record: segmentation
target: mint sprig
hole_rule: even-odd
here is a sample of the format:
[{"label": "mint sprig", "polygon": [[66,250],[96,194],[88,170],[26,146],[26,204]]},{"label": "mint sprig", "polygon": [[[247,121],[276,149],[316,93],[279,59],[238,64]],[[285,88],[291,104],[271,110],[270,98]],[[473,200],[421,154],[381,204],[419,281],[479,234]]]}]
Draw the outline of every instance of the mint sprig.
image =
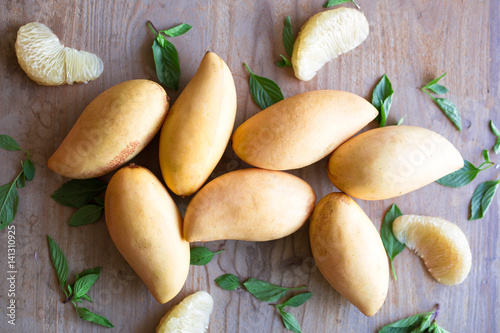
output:
[{"label": "mint sprig", "polygon": [[496,193],[498,189],[500,183],[500,179],[494,181],[487,181],[482,183],[477,186],[475,190],[471,199],[470,206],[470,216],[469,221],[475,220],[483,218],[489,208]]},{"label": "mint sprig", "polygon": [[398,217],[403,215],[399,208],[396,204],[393,204],[389,210],[384,217],[381,227],[381,239],[390,261],[390,264],[394,279],[397,281],[397,278],[393,263],[394,258],[405,249],[405,245],[397,240],[393,233],[393,226],[394,220]]},{"label": "mint sprig", "polygon": [[489,154],[487,150],[483,150],[483,154],[484,162],[477,167],[470,162],[464,159],[464,167],[437,180],[436,182],[442,185],[450,187],[461,187],[466,185],[472,182],[480,172],[485,170],[489,168],[495,164],[490,161]]},{"label": "mint sprig", "polygon": [[[294,37],[290,16],[287,16],[284,24],[282,36],[283,43],[286,53],[290,58],[292,57],[295,38]],[[289,66],[290,67],[292,66],[291,62],[285,55],[279,54],[282,59],[277,62],[276,65],[281,68]]]},{"label": "mint sprig", "polygon": [[24,161],[21,161],[21,170],[17,175],[12,182],[0,186],[0,231],[12,223],[16,216],[19,203],[19,195],[18,190],[24,187],[27,181],[33,180],[35,173],[35,168],[31,160],[31,153],[27,150],[21,149],[16,140],[7,135],[0,135],[0,148],[10,151],[23,151],[26,157]]},{"label": "mint sprig", "polygon": [[251,96],[254,101],[261,109],[265,109],[270,106],[284,99],[284,97],[279,86],[273,81],[267,78],[260,76],[254,74],[250,69],[246,63],[244,64],[250,75],[249,81],[249,85]]},{"label": "mint sprig", "polygon": [[435,310],[430,312],[414,315],[385,326],[380,330],[379,329],[378,333],[403,333],[407,332],[424,333],[430,332],[431,333],[449,333],[449,332],[440,327],[437,323],[436,320],[438,316],[440,307],[438,303]]},{"label": "mint sprig", "polygon": [[216,252],[211,251],[205,247],[199,246],[201,247],[194,247],[190,249],[190,265],[203,265],[207,264],[211,261],[215,254],[219,254],[225,250],[220,250]]},{"label": "mint sprig", "polygon": [[67,298],[62,303],[66,303],[70,302],[75,308],[80,317],[85,320],[110,328],[115,327],[106,318],[93,313],[87,309],[77,305],[77,303],[81,303],[85,300],[92,302],[91,298],[87,294],[100,276],[101,267],[86,270],[79,274],[76,274],[76,280],[74,284],[67,284],[68,270],[68,262],[63,252],[54,240],[49,236],[47,236],[48,241],[49,253],[60,285]]},{"label": "mint sprig", "polygon": [[[373,91],[372,98],[372,105],[380,112],[376,118],[380,125],[380,127],[384,127],[386,124],[387,118],[389,114],[393,96],[394,92],[392,85],[388,77],[384,74],[379,82]],[[399,121],[397,125],[400,125]]]}]

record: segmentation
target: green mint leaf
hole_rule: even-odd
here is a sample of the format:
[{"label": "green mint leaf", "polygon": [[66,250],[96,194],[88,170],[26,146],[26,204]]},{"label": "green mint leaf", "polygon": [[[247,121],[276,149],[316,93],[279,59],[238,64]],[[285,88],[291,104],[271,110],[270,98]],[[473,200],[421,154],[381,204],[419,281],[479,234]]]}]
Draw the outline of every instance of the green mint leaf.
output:
[{"label": "green mint leaf", "polygon": [[438,183],[445,186],[452,187],[461,187],[466,185],[472,182],[476,177],[481,170],[474,166],[473,164],[466,160],[464,160],[464,167],[441,178],[436,181]]},{"label": "green mint leaf", "polygon": [[392,102],[392,98],[394,93],[391,82],[385,74],[384,74],[381,79],[377,85],[374,89],[372,95],[372,105],[380,112],[376,119],[380,124],[380,128],[385,126]]},{"label": "green mint leaf", "polygon": [[104,210],[103,206],[91,204],[92,205],[87,205],[80,208],[72,215],[69,225],[74,227],[79,226],[90,224],[97,222],[101,216]]},{"label": "green mint leaf", "polygon": [[177,50],[173,44],[165,39],[162,35],[158,35],[154,41],[152,47],[157,76],[161,83],[170,89],[174,90],[178,90],[180,77],[180,68]]},{"label": "green mint leaf", "polygon": [[20,189],[25,187],[26,181],[26,177],[24,171],[21,171],[21,173],[19,177],[17,178],[16,187]]},{"label": "green mint leaf", "polygon": [[419,327],[419,332],[426,332],[431,325],[432,320],[434,316],[434,313],[433,313],[423,317],[421,323]]},{"label": "green mint leaf", "polygon": [[92,299],[86,294],[82,296],[81,295],[81,299],[87,300],[88,301],[92,303],[93,303]]},{"label": "green mint leaf", "polygon": [[496,137],[497,137],[496,142],[493,148],[496,154],[500,154],[500,131],[494,124],[492,120],[490,120],[490,126],[491,130]]},{"label": "green mint leaf", "polygon": [[237,276],[236,276],[232,274],[224,274],[215,279],[215,281],[219,286],[221,288],[225,290],[233,290],[240,286],[240,282]]},{"label": "green mint leaf", "polygon": [[483,156],[483,160],[484,158],[485,162],[491,164],[492,162],[490,160],[489,151],[485,149],[486,150],[483,150],[482,154]]},{"label": "green mint leaf", "polygon": [[405,245],[397,240],[393,233],[393,226],[394,220],[398,217],[403,215],[399,208],[396,204],[393,204],[389,210],[384,217],[381,227],[381,238],[385,249],[390,260],[390,263],[393,274],[394,279],[397,280],[397,277],[394,268],[393,261],[395,257],[405,249]]},{"label": "green mint leaf", "polygon": [[265,302],[274,302],[280,299],[285,295],[287,291],[292,290],[296,290],[305,288],[305,286],[294,288],[290,288],[282,287],[272,284],[271,283],[253,278],[249,278],[246,282],[243,283],[246,289],[254,296],[258,299]]},{"label": "green mint leaf", "polygon": [[98,267],[94,268],[85,270],[79,274],[76,274],[76,280],[78,280],[80,278],[90,274],[100,274],[102,267]]},{"label": "green mint leaf", "polygon": [[277,304],[282,308],[286,306],[295,307],[301,306],[303,304],[312,297],[313,293],[309,292],[305,293],[304,293],[296,295],[292,297],[283,303],[281,304]]},{"label": "green mint leaf", "polygon": [[475,190],[471,199],[471,211],[469,221],[475,220],[483,218],[489,208],[489,207],[498,188],[500,181],[500,179],[496,181],[488,181],[484,182],[477,186]]},{"label": "green mint leaf", "polygon": [[419,314],[406,318],[385,326],[377,333],[404,333],[411,332],[420,326],[422,320],[425,316],[434,314],[434,311],[426,313]]},{"label": "green mint leaf", "polygon": [[15,181],[0,186],[0,230],[2,230],[9,225],[14,219],[16,215],[19,202],[19,197],[17,189],[18,184],[18,180],[22,175],[22,171],[18,176]]},{"label": "green mint leaf", "polygon": [[169,29],[160,31],[160,33],[162,33],[170,37],[176,37],[184,34],[189,31],[192,27],[191,25],[184,23],[180,24],[179,25]]},{"label": "green mint leaf", "polygon": [[86,294],[97,280],[98,279],[100,274],[88,274],[83,276],[82,276],[75,282],[74,287],[74,292],[75,298],[79,298]]},{"label": "green mint leaf", "polygon": [[398,126],[402,125],[406,116],[406,114],[401,118],[400,119],[397,124],[397,126]]},{"label": "green mint leaf", "polygon": [[109,322],[109,320],[102,316],[93,313],[87,309],[82,307],[76,307],[77,312],[80,317],[81,318],[87,321],[95,323],[105,327],[111,328],[115,327]]},{"label": "green mint leaf", "polygon": [[49,236],[47,236],[48,240],[49,250],[50,256],[58,278],[60,286],[65,290],[65,288],[68,272],[68,264],[66,258],[64,254],[55,241]]},{"label": "green mint leaf", "polygon": [[71,180],[62,185],[59,189],[52,194],[52,198],[60,204],[76,208],[81,208],[91,201],[95,196],[105,191],[107,186],[106,183],[98,179],[86,179],[84,180]]},{"label": "green mint leaf", "polygon": [[325,8],[331,7],[333,6],[348,2],[352,2],[358,9],[359,11],[360,7],[354,0],[330,0],[322,6]]},{"label": "green mint leaf", "polygon": [[68,298],[73,295],[73,289],[71,285],[69,284],[67,285],[68,293]]},{"label": "green mint leaf", "polygon": [[441,98],[436,98],[432,97],[435,102],[445,114],[459,130],[460,131],[462,130],[462,126],[460,113],[459,113],[455,104],[449,100]]},{"label": "green mint leaf", "polygon": [[289,57],[292,57],[294,44],[295,38],[294,40],[293,28],[292,28],[290,16],[287,16],[284,25],[282,36],[283,43],[285,50]]},{"label": "green mint leaf", "polygon": [[282,92],[278,85],[273,81],[267,78],[256,75],[251,71],[246,63],[244,64],[250,75],[249,84],[250,92],[254,101],[261,109],[265,109],[270,106],[284,99]]},{"label": "green mint leaf", "polygon": [[285,311],[278,307],[279,313],[281,314],[283,325],[284,323],[285,328],[293,332],[300,333],[301,333],[301,329],[295,317],[291,314]]},{"label": "green mint leaf", "polygon": [[209,250],[205,247],[194,247],[190,249],[190,265],[204,265],[209,263],[215,254],[217,254],[222,252],[225,250],[221,250],[214,253]]},{"label": "green mint leaf", "polygon": [[289,59],[286,57],[280,54],[280,56],[282,59],[277,62],[276,63],[277,66],[281,68],[286,67],[292,67],[292,65]]},{"label": "green mint leaf", "polygon": [[11,137],[7,135],[0,135],[0,148],[11,151],[17,151],[21,150],[21,149],[18,143]]},{"label": "green mint leaf", "polygon": [[448,92],[449,90],[445,87],[441,85],[437,84],[433,84],[429,86],[426,89],[430,90],[438,95],[444,94]]},{"label": "green mint leaf", "polygon": [[447,73],[446,72],[437,78],[432,80],[426,85],[421,88],[423,89],[429,89],[429,87],[433,86],[439,82]]},{"label": "green mint leaf", "polygon": [[35,173],[35,168],[31,160],[30,159],[26,159],[23,164],[23,169],[26,180],[31,181],[33,180]]}]

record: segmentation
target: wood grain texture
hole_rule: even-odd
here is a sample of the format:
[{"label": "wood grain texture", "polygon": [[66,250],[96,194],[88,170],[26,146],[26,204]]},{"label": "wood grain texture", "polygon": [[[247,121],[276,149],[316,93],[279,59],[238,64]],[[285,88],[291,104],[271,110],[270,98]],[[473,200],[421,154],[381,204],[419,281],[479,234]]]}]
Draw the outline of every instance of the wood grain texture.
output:
[{"label": "wood grain texture", "polygon": [[[383,216],[393,202],[405,213],[439,216],[457,223],[467,236],[472,249],[473,263],[469,277],[460,286],[448,287],[434,281],[419,258],[407,249],[394,260],[399,280],[391,280],[388,297],[380,312],[371,318],[365,317],[331,288],[319,272],[311,256],[307,226],[285,239],[264,243],[221,241],[204,244],[212,250],[226,249],[206,266],[192,267],[184,288],[174,300],[159,306],[113,245],[103,220],[93,225],[74,228],[67,226],[73,210],[58,204],[49,197],[65,180],[46,168],[46,161],[59,145],[87,104],[101,92],[122,81],[139,78],[156,79],[151,50],[153,37],[145,22],[150,19],[158,28],[167,28],[185,21],[195,27],[185,35],[173,40],[179,52],[182,89],[194,74],[205,51],[210,50],[224,58],[234,75],[238,98],[236,126],[259,111],[249,94],[245,61],[255,73],[275,80],[287,96],[315,89],[338,89],[353,92],[370,100],[373,87],[385,72],[392,80],[395,95],[388,123],[393,124],[406,113],[405,124],[422,126],[438,132],[450,140],[467,160],[479,165],[482,149],[491,148],[495,140],[487,125],[491,118],[500,126],[500,16],[500,2],[493,0],[358,1],[370,24],[370,36],[361,46],[329,63],[309,82],[298,82],[290,68],[281,69],[274,65],[284,51],[281,40],[283,21],[290,14],[295,32],[312,15],[322,10],[323,0],[298,1],[270,0],[254,1],[52,1],[14,1],[0,2],[0,83],[0,133],[12,135],[24,147],[31,149],[37,170],[35,179],[20,191],[19,211],[15,220],[17,253],[16,327],[9,325],[5,316],[0,317],[0,332],[103,332],[108,330],[81,320],[71,306],[62,304],[63,296],[49,258],[46,235],[50,234],[67,255],[72,275],[88,267],[103,266],[102,275],[89,294],[94,301],[88,308],[107,317],[115,326],[115,332],[153,332],[162,315],[187,295],[199,290],[210,292],[215,301],[209,332],[285,332],[277,312],[270,306],[257,300],[244,290],[223,291],[212,281],[222,273],[234,273],[242,278],[255,277],[285,286],[305,285],[315,296],[303,306],[292,310],[305,332],[375,332],[384,325],[412,314],[431,310],[437,302],[443,307],[438,322],[450,332],[497,332],[500,325],[500,289],[499,194],[484,219],[467,222],[470,197],[478,183],[500,177],[497,167],[481,173],[472,184],[458,189],[446,188],[435,183],[396,199],[373,202],[356,200],[379,229]],[[96,53],[104,60],[104,71],[100,78],[87,84],[44,88],[30,80],[17,63],[14,47],[18,27],[32,21],[39,21],[51,27],[65,45]],[[449,72],[443,82],[451,90],[446,96],[460,108],[464,131],[459,132],[425,94],[417,88],[444,72]],[[293,172],[312,185],[319,199],[334,190],[326,174],[327,159]],[[6,183],[14,178],[23,154],[0,150],[0,183]],[[7,234],[5,229],[0,235],[0,303],[5,314],[7,303]],[[149,167],[159,177],[157,138],[133,162]],[[210,179],[245,166],[229,147]],[[174,197],[183,214],[190,200]],[[167,91],[173,102],[179,93]],[[498,155],[491,154],[494,162],[500,163]]]}]

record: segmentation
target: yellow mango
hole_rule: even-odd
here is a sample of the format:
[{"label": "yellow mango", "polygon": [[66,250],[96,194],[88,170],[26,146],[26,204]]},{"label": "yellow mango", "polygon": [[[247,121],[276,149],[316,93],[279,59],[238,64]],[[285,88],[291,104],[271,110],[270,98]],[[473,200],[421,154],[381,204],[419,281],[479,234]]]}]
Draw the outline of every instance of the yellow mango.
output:
[{"label": "yellow mango", "polygon": [[329,160],[328,169],[329,178],[336,187],[347,194],[360,199],[369,200],[382,200],[399,196],[420,188],[437,180],[442,177],[463,167],[464,161],[457,149],[447,140],[437,133],[420,127],[410,126],[389,126],[370,130],[347,141],[334,151]]},{"label": "yellow mango", "polygon": [[85,109],[58,149],[48,160],[48,167],[57,173],[67,178],[84,179],[98,177],[111,172],[132,159],[151,141],[160,128],[167,114],[169,104],[166,92],[159,84],[148,80],[131,80],[116,85],[105,91],[95,98]]},{"label": "yellow mango", "polygon": [[304,167],[316,162],[330,154],[334,149],[361,129],[377,116],[378,112],[371,104],[364,99],[354,94],[342,91],[328,90],[317,90],[303,93],[283,100],[269,107],[250,118],[237,128],[233,136],[233,148],[236,154],[244,161],[256,167],[273,170],[286,170]]},{"label": "yellow mango", "polygon": [[221,158],[229,141],[234,124],[236,113],[236,91],[232,75],[226,63],[213,52],[207,52],[204,57],[197,72],[175,102],[166,118],[161,131],[159,154],[161,170],[166,184],[175,194],[182,196],[189,196],[198,190],[207,179]]},{"label": "yellow mango", "polygon": [[306,221],[312,212],[316,198],[312,187],[301,179],[288,173],[251,168],[229,172],[213,180],[203,187],[193,198],[187,207],[184,223],[184,235],[188,241],[209,241],[225,239],[252,241],[265,241],[277,239],[287,236],[298,230]]},{"label": "yellow mango", "polygon": [[367,316],[373,316],[381,307],[386,299],[389,281],[389,268],[387,256],[378,232],[369,218],[354,200],[343,193],[331,193],[319,201],[311,217],[310,230],[310,240],[312,253],[319,270],[332,287]]},{"label": "yellow mango", "polygon": [[114,174],[107,187],[105,198],[105,213],[107,228],[112,239],[121,254],[146,285],[156,300],[160,303],[165,303],[177,295],[183,286],[187,277],[190,263],[190,249],[189,244],[182,235],[182,218],[174,202],[163,185],[148,169],[132,164],[121,169]]}]

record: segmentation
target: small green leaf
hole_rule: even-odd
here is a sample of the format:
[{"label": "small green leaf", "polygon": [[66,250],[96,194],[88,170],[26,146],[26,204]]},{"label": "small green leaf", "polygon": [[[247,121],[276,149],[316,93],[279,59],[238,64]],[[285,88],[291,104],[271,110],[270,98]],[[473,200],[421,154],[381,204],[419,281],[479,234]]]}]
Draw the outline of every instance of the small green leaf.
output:
[{"label": "small green leaf", "polygon": [[253,278],[250,278],[245,282],[243,284],[248,291],[258,299],[265,302],[274,302],[279,300],[285,295],[287,291],[292,290],[296,290],[305,288],[305,286],[294,288],[290,288],[282,287],[272,284],[271,283]]},{"label": "small green leaf", "polygon": [[84,180],[71,180],[62,185],[59,189],[52,194],[52,198],[60,204],[76,208],[81,208],[91,201],[95,196],[105,191],[107,186],[106,183],[98,179],[86,179]]},{"label": "small green leaf", "polygon": [[170,37],[176,37],[184,34],[189,31],[192,27],[191,25],[184,23],[180,24],[179,25],[169,29],[160,31],[160,33],[162,33]]},{"label": "small green leaf", "polygon": [[48,240],[49,250],[50,256],[58,278],[60,286],[65,290],[65,288],[68,272],[68,264],[66,258],[64,254],[55,241],[49,236],[47,236]]},{"label": "small green leaf", "polygon": [[402,125],[406,116],[406,114],[401,118],[400,119],[397,124],[397,126],[398,126]]},{"label": "small green leaf", "polygon": [[411,331],[420,326],[422,320],[425,316],[434,314],[434,311],[426,313],[419,314],[403,319],[391,324],[385,326],[377,333],[402,333],[413,332]]},{"label": "small green leaf", "polygon": [[35,168],[31,160],[30,159],[26,159],[23,164],[23,169],[26,180],[31,181],[33,180],[35,173]]},{"label": "small green leaf", "polygon": [[276,63],[277,66],[281,68],[286,67],[292,67],[292,65],[289,59],[284,56],[280,54],[280,56],[282,59],[277,62]]},{"label": "small green leaf", "polygon": [[303,304],[313,296],[313,293],[309,292],[305,293],[302,293],[294,296],[289,299],[283,303],[278,305],[282,307],[288,306],[293,307],[297,307],[302,305]]},{"label": "small green leaf", "polygon": [[419,327],[420,332],[426,332],[429,327],[430,327],[433,317],[434,317],[434,313],[427,315],[423,317],[421,323]]},{"label": "small green leaf", "polygon": [[432,80],[426,85],[421,88],[423,89],[430,89],[428,88],[438,83],[447,73],[446,72],[437,78]]},{"label": "small green leaf", "polygon": [[358,9],[359,11],[360,7],[354,0],[330,0],[322,6],[325,8],[331,7],[333,6],[348,2],[352,2]]},{"label": "small green leaf", "polygon": [[76,280],[78,280],[80,278],[90,274],[100,274],[102,267],[94,267],[96,268],[88,269],[85,270],[79,274],[76,274]]},{"label": "small green leaf", "polygon": [[225,290],[233,290],[240,286],[240,283],[238,277],[232,274],[224,274],[215,279],[215,281],[219,286],[221,288]]},{"label": "small green leaf", "polygon": [[92,303],[93,303],[91,297],[86,294],[82,296],[81,295],[81,299],[84,299]]},{"label": "small green leaf", "polygon": [[384,74],[381,79],[377,85],[374,89],[372,95],[372,105],[380,112],[376,119],[380,123],[380,127],[384,127],[386,123],[390,110],[392,104],[392,100],[394,92],[390,81],[386,75]]},{"label": "small green leaf", "polygon": [[393,204],[389,210],[384,217],[381,228],[381,238],[385,249],[390,260],[390,263],[393,274],[394,279],[397,280],[397,277],[394,268],[393,261],[395,257],[405,249],[405,245],[397,240],[393,233],[393,226],[394,220],[398,217],[403,215],[402,213],[396,204]]},{"label": "small green leaf", "polygon": [[481,170],[474,166],[473,164],[466,160],[464,160],[464,167],[441,178],[436,181],[438,183],[442,185],[450,187],[455,187],[453,188],[464,186],[472,182]]},{"label": "small green leaf", "polygon": [[493,148],[496,154],[500,154],[500,132],[496,126],[494,124],[492,120],[490,120],[490,126],[491,130],[496,137],[496,142]]},{"label": "small green leaf", "polygon": [[165,39],[162,35],[158,35],[156,39],[154,40],[152,48],[156,69],[157,76],[160,82],[167,87],[173,90],[178,90],[180,77],[180,68],[177,50],[173,44]]},{"label": "small green leaf", "polygon": [[485,149],[486,150],[483,150],[482,154],[483,156],[483,160],[484,158],[485,162],[491,164],[492,162],[490,160],[489,151]]},{"label": "small green leaf", "polygon": [[286,312],[280,308],[278,308],[279,311],[281,315],[283,323],[286,329],[287,329],[293,332],[300,333],[301,333],[301,329],[295,317],[291,314],[287,312]]},{"label": "small green leaf", "polygon": [[190,265],[204,265],[209,263],[215,254],[217,254],[222,252],[225,250],[221,250],[214,253],[209,250],[205,247],[194,247],[190,249]]},{"label": "small green leaf", "polygon": [[100,197],[94,197],[93,200],[96,204],[102,207],[104,207],[105,202],[104,199],[103,199]]},{"label": "small green leaf", "polygon": [[94,205],[92,204],[84,206],[76,211],[72,216],[70,220],[70,224],[69,225],[74,227],[79,226],[90,224],[97,222],[101,216],[104,210],[104,207],[99,205]]},{"label": "small green leaf", "polygon": [[286,20],[285,21],[282,35],[283,43],[285,50],[289,57],[292,57],[294,44],[295,38],[294,40],[293,28],[292,28],[290,16],[287,16]]},{"label": "small green leaf", "polygon": [[489,208],[489,207],[498,188],[500,181],[500,179],[496,181],[488,181],[484,182],[477,186],[475,190],[471,199],[471,211],[469,221],[475,220],[483,218]]},{"label": "small green leaf", "polygon": [[86,294],[97,280],[99,278],[99,274],[88,274],[83,276],[82,276],[75,282],[74,287],[74,292],[75,298],[79,298]]},{"label": "small green leaf", "polygon": [[462,126],[460,113],[459,113],[455,104],[449,100],[441,98],[436,98],[432,97],[435,102],[445,114],[459,130],[460,131],[462,130]]},{"label": "small green leaf", "polygon": [[270,106],[284,99],[282,92],[278,85],[273,81],[267,78],[256,75],[251,71],[245,62],[245,66],[250,74],[249,83],[250,92],[254,101],[261,109],[265,109]]},{"label": "small green leaf", "polygon": [[435,84],[428,86],[426,89],[430,90],[435,93],[439,95],[447,93],[449,90],[445,87],[441,85],[437,84]]},{"label": "small green leaf", "polygon": [[23,176],[22,172],[17,176],[15,181],[0,186],[0,230],[2,230],[9,225],[14,219],[16,215],[19,202],[19,197],[17,189],[18,183],[18,179]]},{"label": "small green leaf", "polygon": [[11,151],[17,151],[21,150],[19,144],[11,137],[7,135],[0,135],[0,148]]},{"label": "small green leaf", "polygon": [[73,289],[71,285],[69,284],[67,285],[68,293],[68,297],[72,296],[73,294]]},{"label": "small green leaf", "polygon": [[22,171],[20,175],[17,179],[17,181],[16,185],[18,189],[24,188],[26,183],[26,179],[24,171]]},{"label": "small green leaf", "polygon": [[82,307],[76,307],[77,312],[80,317],[81,318],[87,321],[95,323],[105,327],[111,328],[115,327],[109,322],[109,320],[102,316],[93,313],[87,309]]}]

